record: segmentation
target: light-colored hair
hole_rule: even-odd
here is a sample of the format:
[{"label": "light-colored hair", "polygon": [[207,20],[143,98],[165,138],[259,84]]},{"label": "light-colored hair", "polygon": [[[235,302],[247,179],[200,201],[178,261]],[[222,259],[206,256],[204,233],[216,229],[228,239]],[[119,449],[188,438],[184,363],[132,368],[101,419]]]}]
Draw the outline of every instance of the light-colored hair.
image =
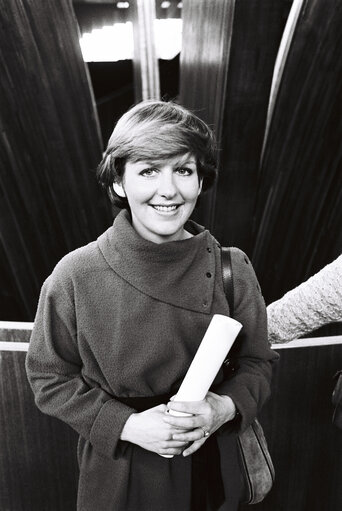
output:
[{"label": "light-colored hair", "polygon": [[128,207],[127,200],[118,196],[114,191],[112,186],[114,182],[120,183],[123,177],[125,169],[125,164],[128,160],[134,162],[145,160],[161,160],[189,153],[195,155],[199,177],[203,179],[202,191],[204,191],[211,187],[215,180],[217,172],[216,167],[216,142],[212,131],[207,124],[187,109],[177,104],[170,102],[148,100],[135,105],[122,116],[117,123],[110,138],[103,158],[97,169],[97,177],[99,182],[106,190],[113,204],[122,208]]}]

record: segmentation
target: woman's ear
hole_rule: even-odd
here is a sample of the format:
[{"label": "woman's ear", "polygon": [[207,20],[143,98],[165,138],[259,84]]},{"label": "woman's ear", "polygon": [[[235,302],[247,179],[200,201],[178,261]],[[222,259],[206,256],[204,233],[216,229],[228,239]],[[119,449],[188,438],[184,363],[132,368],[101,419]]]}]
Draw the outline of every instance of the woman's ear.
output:
[{"label": "woman's ear", "polygon": [[124,198],[126,197],[126,194],[124,189],[122,183],[113,182],[113,189],[114,191],[119,197]]}]

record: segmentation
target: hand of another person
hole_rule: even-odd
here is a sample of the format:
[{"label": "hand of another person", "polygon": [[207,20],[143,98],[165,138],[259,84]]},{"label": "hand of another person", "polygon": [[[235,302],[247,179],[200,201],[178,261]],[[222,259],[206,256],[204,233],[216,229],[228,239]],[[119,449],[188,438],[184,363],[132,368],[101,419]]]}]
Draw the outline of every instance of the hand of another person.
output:
[{"label": "hand of another person", "polygon": [[147,410],[143,412],[132,414],[128,419],[125,424],[121,434],[121,439],[135,444],[145,449],[156,453],[160,455],[178,455],[182,453],[184,449],[188,444],[188,441],[179,440],[172,438],[177,431],[184,432],[183,428],[178,429],[178,427],[167,424],[164,420],[167,409],[166,405],[163,404]]},{"label": "hand of another person", "polygon": [[192,415],[185,417],[174,416],[170,414],[166,414],[163,420],[169,425],[186,431],[177,431],[171,436],[174,440],[186,442],[192,442],[190,446],[183,451],[183,457],[194,453],[203,445],[209,435],[213,433],[225,423],[233,419],[236,414],[236,408],[234,403],[229,396],[221,396],[209,391],[206,397],[203,401],[189,402],[178,402],[172,401],[168,403],[168,409],[174,411],[187,413]]}]

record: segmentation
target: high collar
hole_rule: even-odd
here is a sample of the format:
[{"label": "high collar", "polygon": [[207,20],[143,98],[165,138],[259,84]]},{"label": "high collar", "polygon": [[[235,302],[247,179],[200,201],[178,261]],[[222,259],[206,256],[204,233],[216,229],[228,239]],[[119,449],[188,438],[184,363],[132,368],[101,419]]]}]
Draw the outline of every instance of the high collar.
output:
[{"label": "high collar", "polygon": [[98,238],[98,245],[101,252],[108,265],[122,278],[141,292],[159,301],[196,312],[209,313],[211,308],[213,297],[215,274],[215,241],[208,231],[194,222],[188,222],[187,227],[194,236],[188,239],[157,244],[144,239],[136,232],[131,223],[129,213],[124,210],[119,213],[114,222],[113,226]]}]

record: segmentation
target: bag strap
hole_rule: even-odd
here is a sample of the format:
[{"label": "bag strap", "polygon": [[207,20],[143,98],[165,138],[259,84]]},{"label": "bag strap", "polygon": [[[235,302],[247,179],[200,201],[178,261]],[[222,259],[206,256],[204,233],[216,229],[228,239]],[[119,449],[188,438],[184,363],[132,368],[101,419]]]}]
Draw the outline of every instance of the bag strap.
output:
[{"label": "bag strap", "polygon": [[231,317],[235,316],[234,315],[234,288],[232,267],[231,260],[231,252],[229,247],[221,247],[221,258],[222,272],[223,284],[225,293],[229,307]]},{"label": "bag strap", "polygon": [[[232,266],[231,259],[231,251],[229,247],[221,247],[221,257],[222,275],[224,291],[225,293],[229,308],[230,316],[232,319],[234,316],[234,287]],[[238,366],[236,364],[228,355],[223,364],[224,371],[227,376],[230,376],[234,373]]]}]

